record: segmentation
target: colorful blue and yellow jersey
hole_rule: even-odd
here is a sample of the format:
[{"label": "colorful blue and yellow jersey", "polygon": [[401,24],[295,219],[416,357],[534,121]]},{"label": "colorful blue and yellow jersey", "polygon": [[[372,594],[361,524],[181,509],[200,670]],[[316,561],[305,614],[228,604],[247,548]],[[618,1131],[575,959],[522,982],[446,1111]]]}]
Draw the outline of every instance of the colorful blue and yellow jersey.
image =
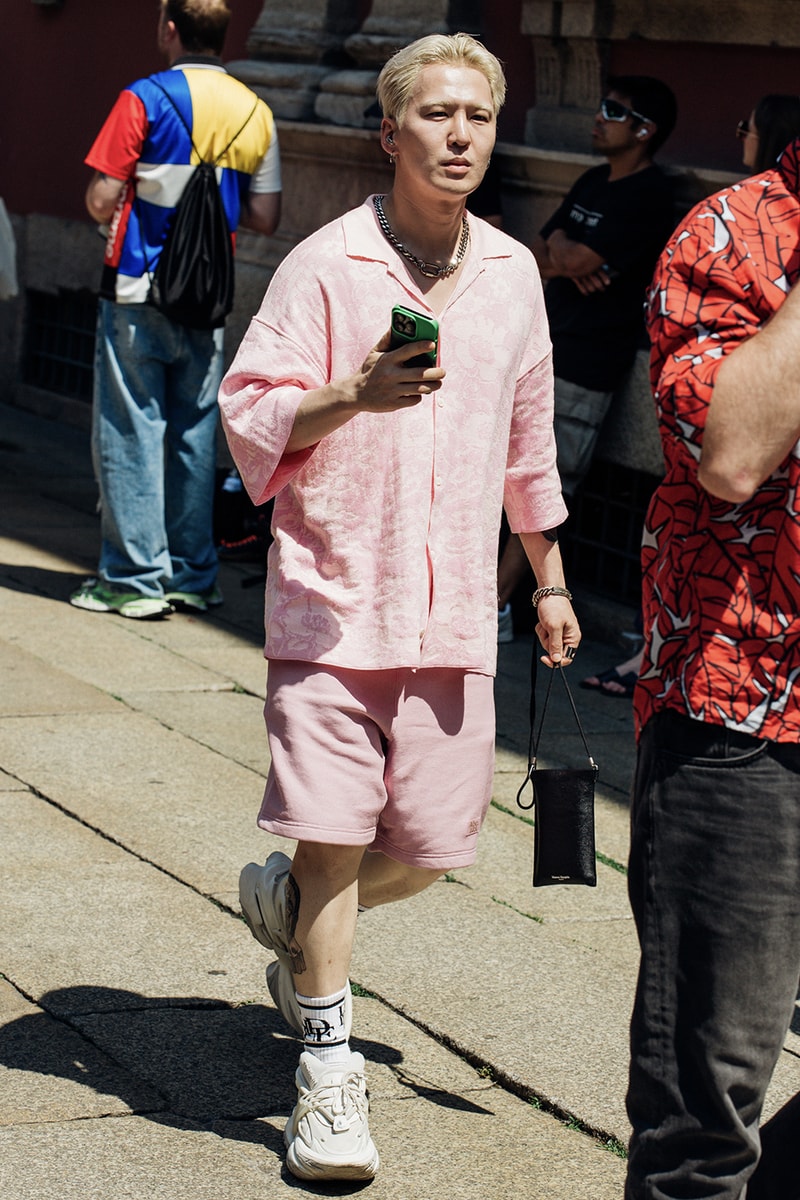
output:
[{"label": "colorful blue and yellow jersey", "polygon": [[87,165],[112,178],[127,181],[110,224],[106,247],[101,295],[125,303],[139,303],[147,300],[151,277],[158,262],[172,213],[198,161],[214,162],[233,243],[243,202],[248,193],[273,193],[281,190],[277,140],[271,109],[248,88],[227,73],[218,59],[183,59],[170,69],[137,81],[122,91],[86,158]]}]

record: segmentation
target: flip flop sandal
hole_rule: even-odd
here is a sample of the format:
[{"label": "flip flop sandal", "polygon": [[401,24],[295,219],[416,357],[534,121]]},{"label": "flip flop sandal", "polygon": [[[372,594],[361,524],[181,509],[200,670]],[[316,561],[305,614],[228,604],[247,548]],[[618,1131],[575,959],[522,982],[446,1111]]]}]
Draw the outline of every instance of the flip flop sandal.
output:
[{"label": "flip flop sandal", "polygon": [[[621,674],[615,666],[597,675],[580,681],[579,686],[584,689],[598,691],[607,696],[618,698],[632,698],[638,677],[637,673],[632,671]],[[609,689],[606,685],[612,682],[618,684],[622,690]]]}]

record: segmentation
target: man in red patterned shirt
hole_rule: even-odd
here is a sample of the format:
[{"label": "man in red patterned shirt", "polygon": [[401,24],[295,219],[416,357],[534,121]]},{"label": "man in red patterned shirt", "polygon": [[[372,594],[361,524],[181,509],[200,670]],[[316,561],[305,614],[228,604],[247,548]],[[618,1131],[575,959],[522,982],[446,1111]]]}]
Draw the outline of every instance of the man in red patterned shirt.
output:
[{"label": "man in red patterned shirt", "polygon": [[758,1134],[762,1104],[794,1011],[800,968],[800,312],[800,139],[785,151],[777,166],[701,202],[674,233],[657,267],[649,302],[653,381],[667,472],[650,505],[643,542],[645,655],[634,703],[639,750],[634,790],[629,888],[641,946],[641,966],[632,1021],[628,1111],[633,1126],[625,1200],[755,1200],[800,1197],[800,1172],[790,1160],[800,1132],[800,1093]]}]

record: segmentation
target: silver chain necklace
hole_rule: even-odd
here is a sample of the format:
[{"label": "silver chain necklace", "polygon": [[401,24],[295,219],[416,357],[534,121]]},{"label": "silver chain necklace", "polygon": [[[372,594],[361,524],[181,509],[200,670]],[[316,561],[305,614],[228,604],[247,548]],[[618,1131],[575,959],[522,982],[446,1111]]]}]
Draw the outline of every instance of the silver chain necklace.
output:
[{"label": "silver chain necklace", "polygon": [[456,271],[464,259],[470,240],[469,226],[466,213],[462,214],[462,231],[456,257],[447,264],[442,266],[422,260],[405,247],[395,235],[384,212],[383,204],[384,196],[375,195],[373,201],[376,214],[381,229],[388,242],[404,257],[409,261],[425,276],[431,278],[447,278]]}]

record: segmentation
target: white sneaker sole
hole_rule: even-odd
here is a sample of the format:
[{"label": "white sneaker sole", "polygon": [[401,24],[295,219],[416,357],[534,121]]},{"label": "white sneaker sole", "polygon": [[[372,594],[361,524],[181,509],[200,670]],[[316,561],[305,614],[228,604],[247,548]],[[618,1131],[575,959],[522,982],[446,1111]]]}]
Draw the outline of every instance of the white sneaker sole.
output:
[{"label": "white sneaker sole", "polygon": [[377,1149],[373,1146],[373,1152],[369,1159],[361,1163],[338,1164],[307,1159],[302,1159],[294,1153],[294,1142],[288,1146],[286,1161],[287,1169],[298,1178],[311,1181],[336,1180],[372,1180],[376,1175],[380,1165],[380,1161]]},{"label": "white sneaker sole", "polygon": [[379,1170],[380,1160],[378,1151],[371,1139],[362,1159],[338,1162],[315,1157],[296,1149],[297,1140],[288,1132],[291,1124],[291,1117],[284,1131],[284,1141],[287,1148],[286,1165],[288,1170],[298,1178],[309,1180],[369,1180],[374,1178]]},{"label": "white sneaker sole", "polygon": [[88,596],[76,596],[70,598],[70,605],[85,611],[104,613],[113,613],[129,619],[152,620],[163,618],[168,616],[174,612],[172,605],[165,601],[146,598],[130,600],[118,606],[112,606]]}]

